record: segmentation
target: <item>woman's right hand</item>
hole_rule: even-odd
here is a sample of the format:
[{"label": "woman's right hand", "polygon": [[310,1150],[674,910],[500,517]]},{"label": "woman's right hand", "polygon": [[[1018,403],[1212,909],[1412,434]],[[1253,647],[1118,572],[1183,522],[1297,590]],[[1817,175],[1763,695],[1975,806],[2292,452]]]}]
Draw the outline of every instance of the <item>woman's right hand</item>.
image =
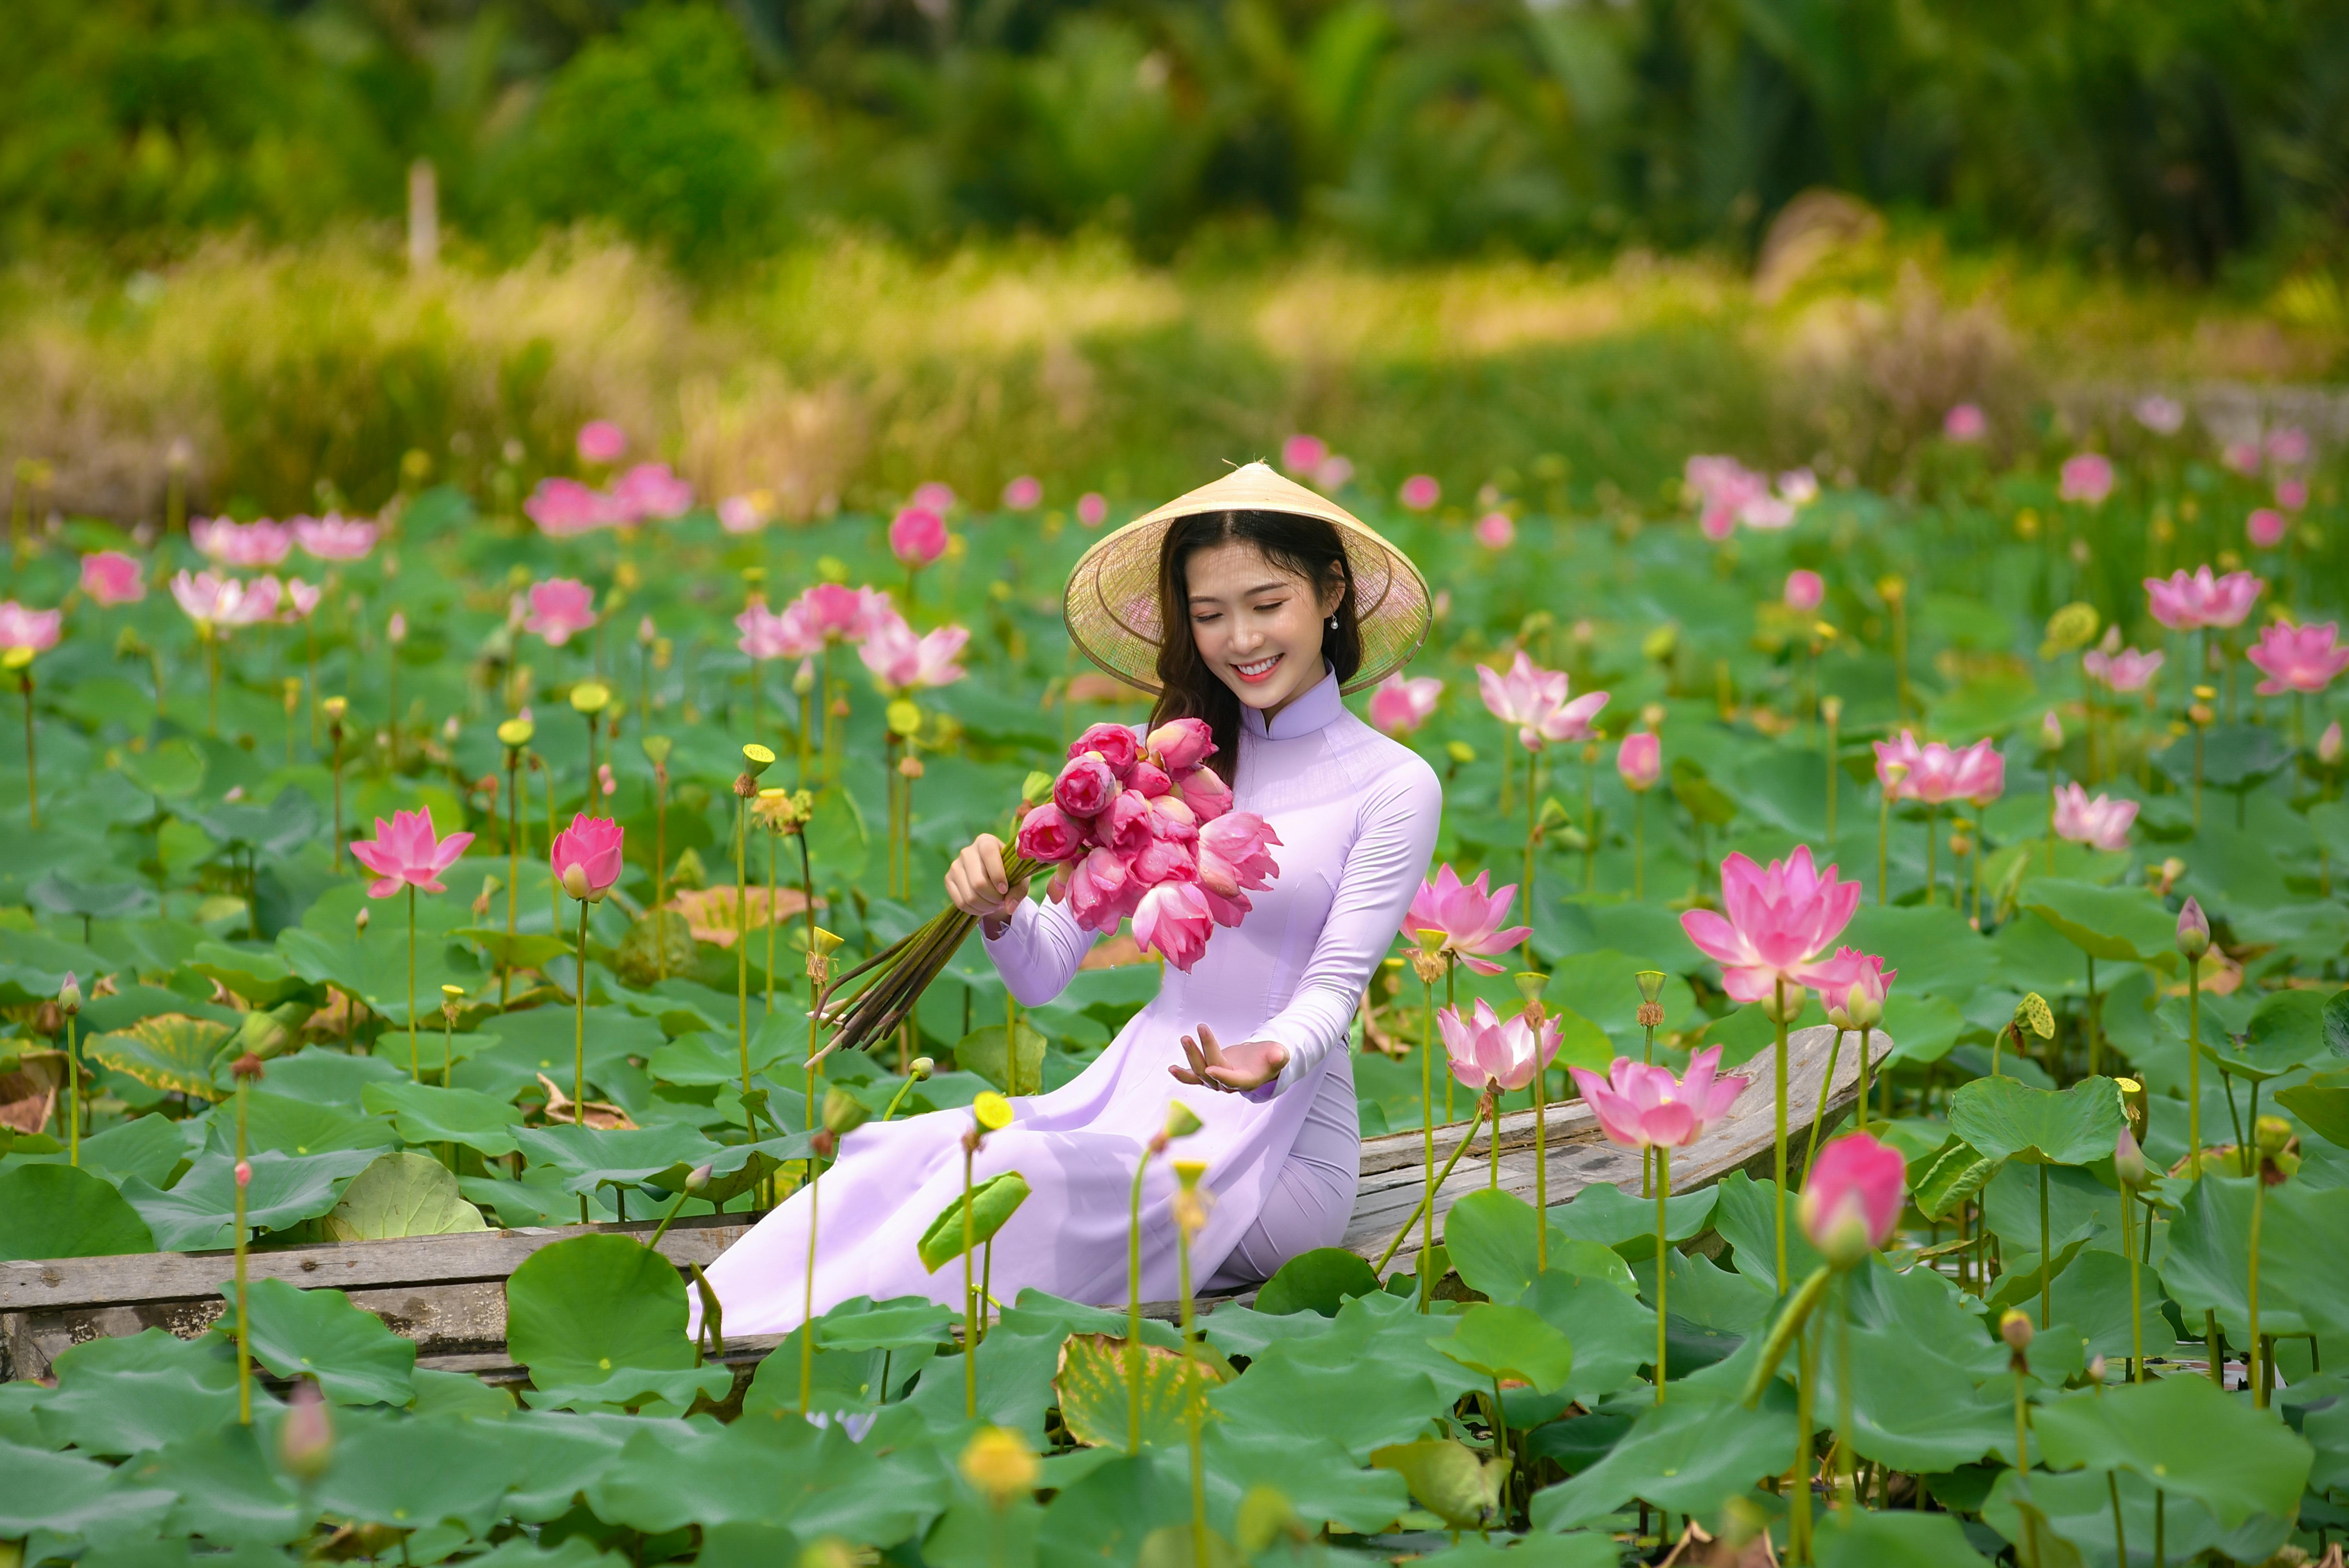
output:
[{"label": "woman's right hand", "polygon": [[1004,864],[1004,843],[994,835],[982,833],[958,853],[947,872],[944,884],[950,902],[964,913],[985,922],[990,936],[998,935],[1017,907],[1027,897],[1028,882],[1010,882]]}]

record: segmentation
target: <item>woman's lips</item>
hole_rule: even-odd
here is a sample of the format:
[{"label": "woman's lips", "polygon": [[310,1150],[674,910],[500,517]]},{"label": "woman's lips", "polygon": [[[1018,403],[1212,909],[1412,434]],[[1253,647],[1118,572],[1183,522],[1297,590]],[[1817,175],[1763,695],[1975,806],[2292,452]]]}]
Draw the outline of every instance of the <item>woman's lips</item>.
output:
[{"label": "woman's lips", "polygon": [[[1232,666],[1238,678],[1247,684],[1259,684],[1270,677],[1277,668],[1283,655],[1274,655],[1268,661],[1251,661],[1249,665],[1236,665]],[[1262,666],[1251,674],[1250,666],[1260,662]]]}]

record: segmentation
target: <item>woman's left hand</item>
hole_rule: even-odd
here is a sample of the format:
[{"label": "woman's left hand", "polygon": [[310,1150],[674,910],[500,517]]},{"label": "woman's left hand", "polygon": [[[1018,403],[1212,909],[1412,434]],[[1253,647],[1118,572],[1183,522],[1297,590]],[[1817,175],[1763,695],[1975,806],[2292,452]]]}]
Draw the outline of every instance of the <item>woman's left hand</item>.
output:
[{"label": "woman's left hand", "polygon": [[1288,1047],[1275,1041],[1252,1041],[1227,1047],[1221,1046],[1211,1027],[1202,1024],[1194,1035],[1184,1035],[1181,1044],[1189,1060],[1188,1068],[1170,1067],[1170,1075],[1183,1082],[1232,1093],[1253,1089],[1277,1078],[1290,1058]]}]

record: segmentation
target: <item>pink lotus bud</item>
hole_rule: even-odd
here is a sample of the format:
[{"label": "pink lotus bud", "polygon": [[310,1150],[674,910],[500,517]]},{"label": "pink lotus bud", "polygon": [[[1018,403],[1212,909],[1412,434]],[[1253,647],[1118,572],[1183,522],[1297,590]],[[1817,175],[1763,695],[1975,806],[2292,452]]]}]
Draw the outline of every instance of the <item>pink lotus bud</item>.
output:
[{"label": "pink lotus bud", "polygon": [[1112,930],[1125,914],[1128,896],[1138,899],[1141,891],[1128,873],[1125,864],[1113,851],[1097,846],[1065,869],[1067,899],[1071,912],[1081,927],[1096,931]]},{"label": "pink lotus bud", "polygon": [[1145,742],[1146,749],[1169,774],[1179,775],[1200,763],[1216,750],[1212,727],[1202,719],[1184,718],[1172,721],[1151,731]]},{"label": "pink lotus bud", "polygon": [[623,868],[624,829],[615,820],[581,814],[575,814],[571,826],[557,834],[550,849],[550,869],[567,894],[581,903],[600,903],[620,878]]},{"label": "pink lotus bud", "polygon": [[1164,882],[1150,888],[1140,899],[1133,918],[1136,941],[1146,950],[1159,952],[1174,968],[1187,973],[1202,954],[1215,925],[1206,899],[1195,885],[1183,882]]},{"label": "pink lotus bud", "polygon": [[615,463],[625,454],[627,443],[626,433],[617,424],[609,420],[596,419],[583,425],[576,435],[576,450],[582,461],[602,465]]},{"label": "pink lotus bud", "polygon": [[1623,784],[1635,792],[1643,793],[1658,782],[1661,776],[1661,738],[1652,731],[1635,731],[1626,735],[1619,749],[1617,764]]},{"label": "pink lotus bud", "polygon": [[1198,880],[1197,854],[1189,843],[1152,838],[1128,861],[1132,875],[1146,887],[1170,882],[1194,882]]},{"label": "pink lotus bud", "polygon": [[1474,535],[1480,545],[1496,552],[1509,548],[1516,539],[1516,525],[1507,513],[1497,510],[1484,513],[1475,525]]},{"label": "pink lotus bud", "polygon": [[1167,793],[1153,797],[1132,791],[1144,801],[1148,814],[1146,820],[1153,837],[1181,842],[1188,842],[1197,840],[1199,828],[1198,820],[1187,805],[1179,797]]},{"label": "pink lotus bud", "polygon": [[241,1190],[248,1188],[252,1178],[252,1170],[249,1161],[239,1160],[233,1169],[235,1184]]},{"label": "pink lotus bud", "polygon": [[1108,502],[1099,491],[1087,491],[1079,498],[1075,509],[1076,519],[1082,527],[1090,530],[1101,527],[1108,517]]},{"label": "pink lotus bud", "polygon": [[2289,511],[2297,511],[2303,510],[2308,503],[2309,489],[2306,480],[2295,476],[2280,479],[2274,488],[2274,495],[2278,505]]},{"label": "pink lotus bud", "polygon": [[305,1377],[295,1383],[278,1432],[279,1459],[285,1470],[305,1485],[318,1481],[330,1466],[335,1439],[329,1409],[314,1380]]},{"label": "pink lotus bud", "polygon": [[1281,446],[1280,468],[1292,476],[1309,476],[1330,456],[1326,441],[1313,435],[1300,433],[1289,436]]},{"label": "pink lotus bud", "polygon": [[1433,509],[1441,500],[1441,484],[1432,476],[1423,473],[1413,475],[1404,480],[1398,492],[1398,499],[1402,506],[1415,511],[1423,511]]},{"label": "pink lotus bud", "polygon": [[1074,817],[1092,818],[1109,807],[1119,792],[1119,783],[1112,769],[1099,754],[1089,752],[1071,759],[1065,765],[1054,784],[1053,798],[1061,810]]},{"label": "pink lotus bud", "polygon": [[1073,759],[1091,752],[1100,757],[1120,781],[1126,781],[1141,754],[1143,748],[1129,727],[1111,723],[1100,723],[1092,726],[1069,747],[1067,756]]},{"label": "pink lotus bud", "polygon": [[1002,490],[1001,502],[1006,510],[1019,511],[1030,511],[1041,501],[1043,492],[1040,481],[1032,476],[1021,475],[1010,480]]},{"label": "pink lotus bud", "polygon": [[888,541],[893,554],[901,562],[915,567],[928,565],[944,554],[947,545],[947,532],[943,520],[936,512],[912,505],[899,511],[889,525]]},{"label": "pink lotus bud", "polygon": [[1905,1194],[1905,1164],[1898,1151],[1862,1132],[1837,1140],[1821,1151],[1805,1180],[1798,1213],[1806,1238],[1835,1267],[1847,1268],[1857,1264],[1889,1239],[1897,1224]]},{"label": "pink lotus bud", "polygon": [[1032,808],[1021,820],[1016,841],[1017,851],[1023,856],[1058,865],[1079,858],[1085,851],[1082,830],[1052,802],[1048,801]]},{"label": "pink lotus bud", "polygon": [[2040,743],[2043,748],[2051,752],[2060,749],[2064,743],[2064,734],[2058,716],[2052,708],[2044,713],[2040,727]]},{"label": "pink lotus bud", "polygon": [[1137,791],[1122,791],[1092,822],[1092,840],[1130,859],[1154,837],[1149,798]]},{"label": "pink lotus bud", "polygon": [[1789,610],[1806,614],[1816,612],[1824,601],[1824,582],[1817,573],[1806,569],[1796,569],[1787,575],[1783,593],[1784,603]]},{"label": "pink lotus bud", "polygon": [[930,480],[918,485],[909,499],[910,505],[943,515],[953,511],[957,502],[957,497],[951,487],[941,481]]},{"label": "pink lotus bud", "polygon": [[1987,418],[1978,405],[1968,402],[1953,406],[1945,413],[1943,426],[1945,438],[1961,443],[1975,443],[1983,439],[1988,430]]},{"label": "pink lotus bud", "polygon": [[2117,1134],[2115,1155],[2116,1175],[2125,1188],[2133,1191],[2142,1190],[2148,1182],[2148,1167],[2140,1147],[2129,1129],[2124,1126]]},{"label": "pink lotus bud", "polygon": [[2183,905],[2177,923],[2176,942],[2178,951],[2189,959],[2199,959],[2208,952],[2211,944],[2211,934],[2207,917],[2196,899],[2189,896]]},{"label": "pink lotus bud", "polygon": [[2330,723],[2320,737],[2316,748],[2316,755],[2319,761],[2329,768],[2340,762],[2344,749],[2344,736],[2341,723],[2337,719]]},{"label": "pink lotus bud", "polygon": [[1152,799],[1168,794],[1173,786],[1172,777],[1151,760],[1138,759],[1125,780],[1128,789]]},{"label": "pink lotus bud", "polygon": [[1175,773],[1174,790],[1181,794],[1202,823],[1220,817],[1232,810],[1233,797],[1229,785],[1210,768],[1200,766]]},{"label": "pink lotus bud", "polygon": [[1231,882],[1238,888],[1257,891],[1267,888],[1279,869],[1268,851],[1282,842],[1268,822],[1254,813],[1232,811],[1204,823],[1197,831],[1202,862],[1212,857],[1218,862],[1218,881],[1223,868],[1229,867]]},{"label": "pink lotus bud", "polygon": [[2274,549],[2282,542],[2288,531],[2289,523],[2282,512],[2267,508],[2254,510],[2249,516],[2246,525],[2247,537],[2253,547],[2261,549]]}]

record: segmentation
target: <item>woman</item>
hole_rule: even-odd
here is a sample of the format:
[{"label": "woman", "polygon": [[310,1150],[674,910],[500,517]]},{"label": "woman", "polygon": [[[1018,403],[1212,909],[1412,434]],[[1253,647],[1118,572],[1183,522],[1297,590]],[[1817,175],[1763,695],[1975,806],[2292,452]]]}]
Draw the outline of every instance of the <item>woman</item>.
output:
[{"label": "woman", "polygon": [[[1189,974],[1167,970],[1159,994],[1080,1077],[1054,1091],[1016,1100],[1016,1119],[978,1151],[976,1177],[1020,1171],[1032,1194],[995,1240],[992,1279],[999,1302],[1031,1286],[1084,1303],[1125,1301],[1130,1191],[1136,1163],[1180,1097],[1205,1124],[1178,1151],[1206,1163],[1210,1219],[1194,1243],[1194,1277],[1223,1289],[1263,1280],[1291,1256],[1340,1242],[1351,1214],[1360,1140],[1346,1032],[1370,975],[1387,952],[1433,853],[1443,799],[1426,763],[1349,713],[1340,697],[1407,662],[1428,626],[1425,582],[1401,553],[1335,504],[1253,463],[1103,538],[1079,562],[1063,603],[1071,636],[1091,659],[1157,697],[1152,723],[1196,717],[1216,731],[1212,764],[1234,790],[1236,807],[1265,816],[1279,837],[1278,879],[1237,927],[1217,931]],[[824,1176],[814,1295],[818,1313],[851,1296],[958,1298],[959,1270],[927,1274],[916,1256],[917,1239],[963,1189],[962,1139],[973,1118],[959,1109],[856,1130]],[[1007,881],[1000,841],[984,834],[958,854],[945,881],[954,904],[981,921],[985,948],[1018,1000],[1034,1006],[1061,993],[1093,940],[1066,911]],[[772,1213],[708,1271],[731,1332],[785,1332],[802,1321],[808,1243],[803,1194]],[[1170,1299],[1178,1288],[1169,1161],[1159,1159],[1145,1177],[1142,1270],[1144,1299]]]}]

